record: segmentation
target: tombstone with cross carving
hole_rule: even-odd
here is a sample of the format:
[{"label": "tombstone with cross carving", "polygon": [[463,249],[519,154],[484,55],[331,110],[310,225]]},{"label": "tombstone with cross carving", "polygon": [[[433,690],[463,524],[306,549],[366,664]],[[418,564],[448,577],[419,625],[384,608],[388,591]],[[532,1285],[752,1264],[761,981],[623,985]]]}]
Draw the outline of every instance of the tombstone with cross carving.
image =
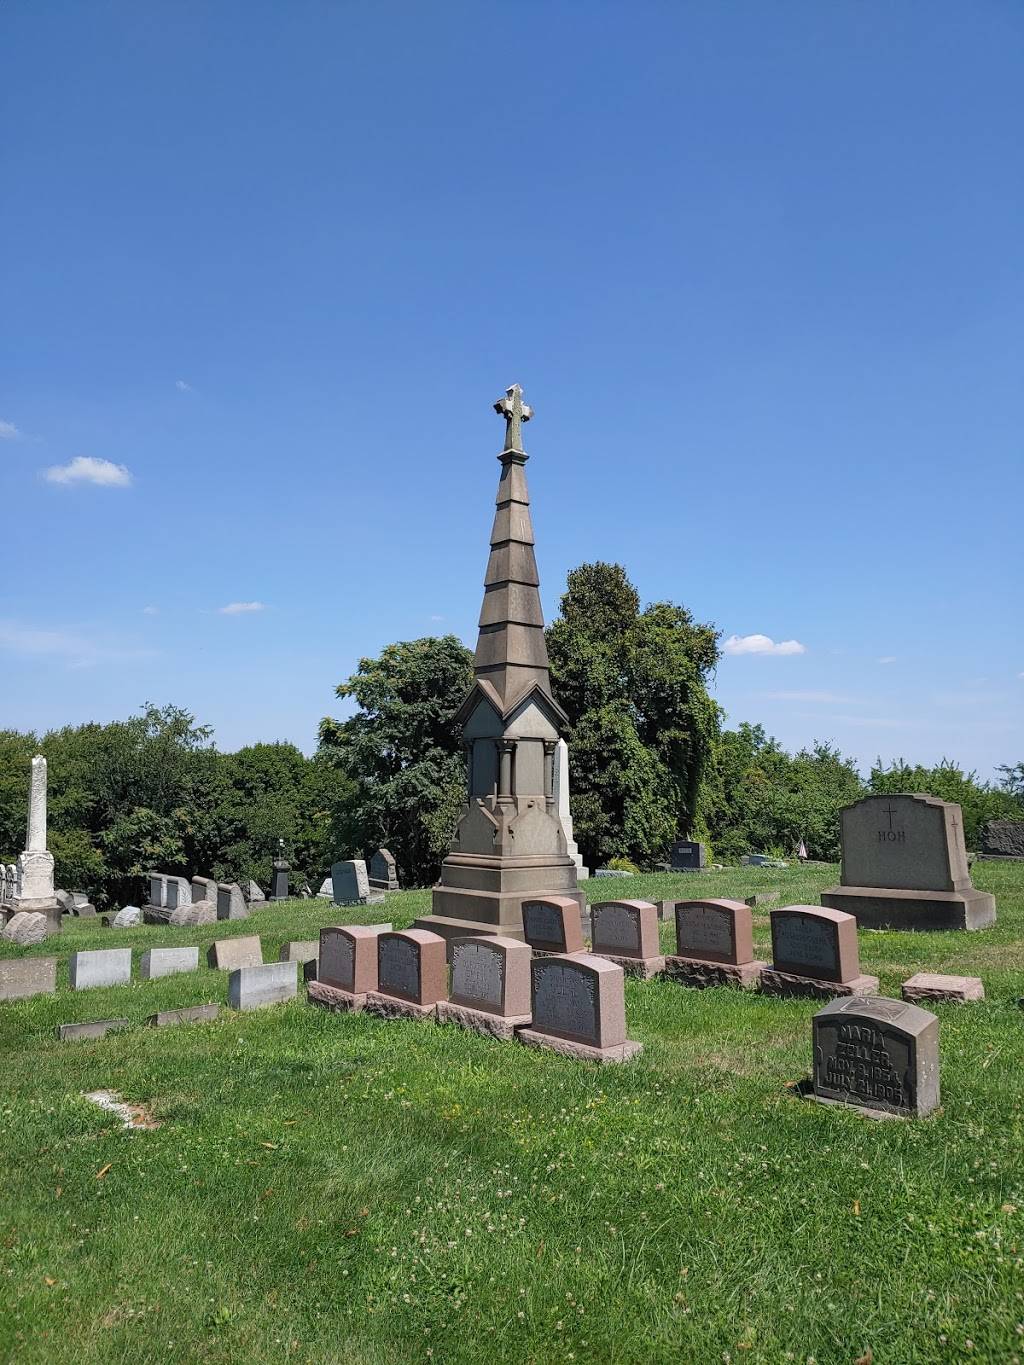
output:
[{"label": "tombstone with cross carving", "polygon": [[854,914],[862,927],[917,929],[982,929],[994,924],[997,915],[993,895],[975,889],[971,882],[964,839],[961,807],[921,793],[868,796],[841,811],[842,874],[841,885],[821,893],[821,905]]}]

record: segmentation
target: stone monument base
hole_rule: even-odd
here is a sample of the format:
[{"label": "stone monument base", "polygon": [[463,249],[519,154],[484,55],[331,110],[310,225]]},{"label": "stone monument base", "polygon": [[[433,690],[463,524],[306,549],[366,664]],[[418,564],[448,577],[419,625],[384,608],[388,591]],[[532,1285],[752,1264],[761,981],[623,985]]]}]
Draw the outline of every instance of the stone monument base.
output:
[{"label": "stone monument base", "polygon": [[439,1022],[456,1024],[464,1029],[505,1041],[514,1040],[517,1028],[528,1026],[531,1021],[531,1015],[504,1016],[487,1012],[477,1009],[455,1004],[450,1001],[439,1001],[436,1007],[436,1015]]},{"label": "stone monument base", "polygon": [[965,891],[948,892],[849,886],[840,885],[822,892],[820,898],[823,906],[853,914],[857,919],[859,927],[915,930],[982,929],[990,927],[996,922],[996,904],[993,894],[971,888]]},{"label": "stone monument base", "polygon": [[421,1019],[436,1017],[436,1004],[427,1004],[423,1005],[378,992],[367,992],[364,1010],[379,1017],[387,1019],[402,1019],[406,1018]]},{"label": "stone monument base", "polygon": [[521,1028],[516,1032],[519,1041],[529,1046],[551,1050],[564,1056],[579,1060],[589,1060],[604,1064],[625,1062],[643,1052],[643,1044],[636,1041],[628,1040],[622,1044],[605,1047],[599,1047],[559,1037],[530,1028]]},{"label": "stone monument base", "polygon": [[367,997],[366,993],[354,993],[311,979],[308,984],[307,997],[310,1003],[333,1012],[360,1012],[365,1008]]},{"label": "stone monument base", "polygon": [[19,900],[12,906],[5,907],[5,912],[10,918],[16,913],[34,913],[43,914],[47,920],[47,934],[51,935],[61,931],[63,910],[59,903],[53,898],[45,897],[43,898],[23,898]]},{"label": "stone monument base", "polygon": [[665,971],[666,960],[665,956],[654,956],[646,958],[640,958],[597,951],[595,955],[622,968],[626,975],[646,980],[661,974]]},{"label": "stone monument base", "polygon": [[415,920],[413,927],[438,934],[448,941],[450,954],[452,939],[465,936],[498,935],[524,941],[522,902],[553,897],[568,897],[577,901],[582,915],[586,908],[586,897],[576,884],[576,867],[570,860],[553,861],[546,857],[505,860],[488,855],[450,853],[442,865],[440,882],[433,888],[432,913]]},{"label": "stone monument base", "polygon": [[763,993],[775,996],[796,996],[821,999],[829,999],[839,996],[869,996],[877,994],[879,987],[879,978],[868,975],[860,975],[846,982],[835,982],[778,971],[766,966],[762,971],[759,989]]},{"label": "stone monument base", "polygon": [[728,986],[748,990],[756,989],[760,983],[762,974],[768,966],[766,962],[757,960],[741,964],[727,964],[692,958],[672,955],[666,957],[664,974],[667,978],[685,986],[697,988]]},{"label": "stone monument base", "polygon": [[801,1093],[803,1099],[812,1101],[820,1105],[836,1107],[849,1111],[866,1118],[881,1120],[903,1120],[913,1117],[911,1114],[873,1108],[850,1101],[839,1100],[817,1095],[811,1089]]}]

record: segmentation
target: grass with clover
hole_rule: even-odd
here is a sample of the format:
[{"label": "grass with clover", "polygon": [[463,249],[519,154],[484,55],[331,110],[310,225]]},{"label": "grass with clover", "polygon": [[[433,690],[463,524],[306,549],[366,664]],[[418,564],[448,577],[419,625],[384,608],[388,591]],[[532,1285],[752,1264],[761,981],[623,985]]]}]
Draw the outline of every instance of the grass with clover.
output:
[{"label": "grass with clover", "polygon": [[[861,961],[891,995],[914,970],[954,970],[982,976],[988,997],[982,1005],[940,1007],[943,1111],[925,1122],[878,1122],[797,1099],[790,1085],[808,1074],[812,1003],[629,981],[629,1032],[646,1050],[629,1066],[598,1068],[428,1024],[326,1015],[303,1002],[207,1024],[152,1031],[140,1022],[154,1010],[226,998],[226,977],[210,971],[73,994],[62,965],[57,995],[1,1006],[3,1193],[0,1208],[0,1360],[29,1365],[284,1361],[360,1365],[400,1362],[855,1362],[914,1365],[918,1362],[1024,1360],[1024,1012],[1024,865],[976,864],[975,884],[997,893],[999,925],[981,934],[860,933]],[[213,928],[110,930],[78,920],[57,941],[28,950],[0,945],[3,957],[100,947],[206,943],[229,932],[261,933],[268,961],[285,939],[314,937],[321,925],[366,917],[319,901],[293,901]],[[589,882],[589,897],[736,894],[779,888],[784,903],[814,903],[837,869],[799,867],[637,877],[627,885]],[[95,1043],[58,1044],[53,1033],[59,1021],[124,1015],[139,1025]],[[148,1108],[161,1127],[131,1132],[82,1097],[104,1087]],[[403,926],[429,904],[429,891],[389,895],[385,917]],[[767,913],[756,918],[759,947],[767,949]]]}]

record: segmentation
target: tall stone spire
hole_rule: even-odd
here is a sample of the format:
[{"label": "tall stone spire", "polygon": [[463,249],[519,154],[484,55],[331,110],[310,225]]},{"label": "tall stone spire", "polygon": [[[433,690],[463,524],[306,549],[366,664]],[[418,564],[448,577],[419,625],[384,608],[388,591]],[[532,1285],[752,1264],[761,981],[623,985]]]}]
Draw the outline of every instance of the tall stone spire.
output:
[{"label": "tall stone spire", "polygon": [[476,678],[489,682],[505,706],[537,684],[550,696],[551,689],[528,492],[524,466],[529,457],[522,448],[522,424],[531,419],[533,410],[522,402],[522,388],[516,383],[493,406],[506,420],[505,446],[498,458],[502,467],[498,488],[475,660]]},{"label": "tall stone spire", "polygon": [[448,938],[493,934],[523,938],[523,901],[553,896],[584,901],[577,885],[577,864],[570,855],[555,792],[555,762],[561,731],[568,719],[552,695],[524,466],[527,456],[522,447],[522,425],[533,415],[516,384],[494,406],[507,423],[486,579],[473,685],[454,720],[461,727],[466,761],[466,794],[451,847],[432,897],[432,914],[416,920],[414,925]]}]

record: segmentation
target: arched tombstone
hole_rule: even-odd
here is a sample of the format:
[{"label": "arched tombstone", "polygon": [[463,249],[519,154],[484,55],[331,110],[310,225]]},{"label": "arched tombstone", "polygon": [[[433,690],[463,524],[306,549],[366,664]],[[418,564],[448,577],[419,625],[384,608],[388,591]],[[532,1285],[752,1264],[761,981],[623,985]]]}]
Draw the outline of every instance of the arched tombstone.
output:
[{"label": "arched tombstone", "polygon": [[809,996],[815,998],[876,994],[879,986],[878,978],[860,973],[856,920],[853,916],[837,910],[805,905],[792,905],[770,912],[774,963],[761,973],[760,989],[767,994]]},{"label": "arched tombstone", "polygon": [[529,945],[507,937],[497,935],[457,938],[452,943],[450,999],[437,1002],[437,1017],[440,1022],[451,1022],[473,1031],[506,1040],[514,1039],[516,1028],[530,1023],[531,962],[533,955]]},{"label": "arched tombstone", "polygon": [[447,997],[448,981],[446,942],[441,936],[425,930],[412,929],[405,931],[390,931],[378,935],[378,981],[376,990],[367,992],[365,1009],[386,1018],[418,1018],[434,1016],[437,1002]]},{"label": "arched tombstone", "polygon": [[591,904],[591,923],[592,953],[619,965],[626,974],[648,979],[661,973],[665,967],[665,959],[660,950],[658,912],[654,903],[635,899],[626,899]]},{"label": "arched tombstone", "polygon": [[554,896],[525,898],[521,908],[524,938],[535,954],[570,954],[584,951],[580,908],[577,898]]},{"label": "arched tombstone", "polygon": [[622,968],[600,957],[583,953],[572,956],[553,956],[535,957],[531,965],[531,1026],[517,1030],[517,1037],[527,1045],[547,1048],[574,1058],[603,1062],[622,1062],[638,1054],[643,1045],[626,1037],[624,974]]},{"label": "arched tombstone", "polygon": [[756,987],[767,964],[754,958],[751,909],[745,904],[731,899],[678,900],[674,904],[676,954],[666,957],[665,975],[682,984],[694,987],[729,985],[749,990]]},{"label": "arched tombstone", "polygon": [[938,1021],[935,1015],[915,1005],[887,998],[861,998],[856,996],[832,1001],[813,1017],[813,1094],[821,1102],[853,1106],[871,1114],[924,1117],[940,1104]]},{"label": "arched tombstone", "polygon": [[309,1002],[337,1012],[356,1012],[365,1008],[367,992],[378,988],[378,939],[381,933],[390,932],[393,926],[389,923],[375,926],[333,926],[321,928],[317,980],[309,982],[308,996]]}]

